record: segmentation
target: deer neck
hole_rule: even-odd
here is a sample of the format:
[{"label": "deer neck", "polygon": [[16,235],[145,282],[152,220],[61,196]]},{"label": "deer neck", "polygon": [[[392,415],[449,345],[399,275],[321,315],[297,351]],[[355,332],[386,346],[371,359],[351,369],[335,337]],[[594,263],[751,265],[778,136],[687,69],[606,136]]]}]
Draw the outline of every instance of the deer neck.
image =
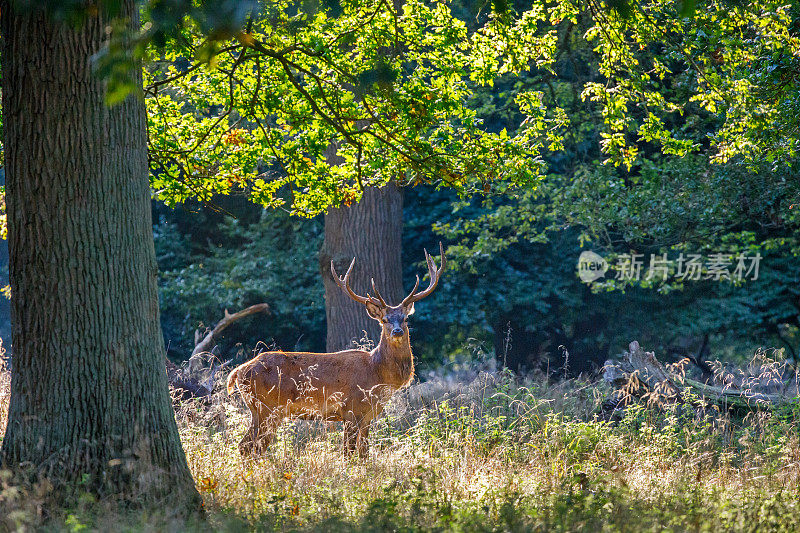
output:
[{"label": "deer neck", "polygon": [[383,331],[379,343],[372,352],[372,359],[377,371],[380,381],[397,389],[401,388],[410,382],[414,373],[414,365],[408,332],[398,341],[393,340]]}]

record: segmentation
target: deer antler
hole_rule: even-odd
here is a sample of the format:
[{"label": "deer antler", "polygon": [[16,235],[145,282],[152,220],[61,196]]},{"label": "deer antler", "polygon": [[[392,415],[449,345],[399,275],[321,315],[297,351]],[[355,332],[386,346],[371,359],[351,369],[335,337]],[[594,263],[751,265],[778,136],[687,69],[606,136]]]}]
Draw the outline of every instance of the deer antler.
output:
[{"label": "deer antler", "polygon": [[[377,298],[380,302],[380,304],[384,307],[388,307],[388,306],[385,301],[382,297],[377,288],[374,281],[374,278],[371,278],[371,282],[372,288]],[[370,296],[369,293],[368,296]]]},{"label": "deer antler", "polygon": [[442,243],[439,242],[440,250],[441,266],[437,269],[434,261],[426,249],[424,252],[430,278],[430,283],[428,287],[421,292],[417,293],[420,280],[418,274],[416,278],[416,283],[410,294],[403,300],[401,305],[405,306],[409,305],[426,297],[431,294],[438,284],[441,274],[445,267],[446,262]]},{"label": "deer antler", "polygon": [[345,278],[340,278],[335,269],[333,261],[331,261],[331,272],[336,283],[350,298],[357,302],[364,304],[368,303],[368,302],[381,307],[388,307],[384,300],[380,295],[375,287],[374,280],[372,282],[373,289],[379,298],[372,297],[368,293],[366,297],[357,294],[349,287],[349,278],[355,263],[355,257],[353,259],[344,277]]}]

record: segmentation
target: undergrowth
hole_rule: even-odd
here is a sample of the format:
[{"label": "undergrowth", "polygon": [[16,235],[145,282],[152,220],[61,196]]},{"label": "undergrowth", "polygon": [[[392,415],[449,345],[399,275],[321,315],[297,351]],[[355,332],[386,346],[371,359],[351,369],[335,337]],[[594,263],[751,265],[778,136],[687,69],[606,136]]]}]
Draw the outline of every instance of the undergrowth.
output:
[{"label": "undergrowth", "polygon": [[[347,458],[341,454],[341,428],[334,423],[297,421],[284,424],[266,455],[254,461],[241,458],[236,447],[249,419],[243,406],[220,390],[209,407],[190,402],[182,404],[176,414],[187,458],[205,503],[207,517],[201,522],[182,522],[166,511],[150,515],[110,516],[89,505],[45,520],[21,502],[16,515],[3,517],[5,528],[43,527],[56,530],[79,530],[375,531],[800,531],[800,413],[796,404],[773,411],[757,411],[740,418],[718,410],[678,406],[657,410],[631,405],[620,422],[603,422],[595,414],[608,391],[604,385],[575,380],[552,383],[542,377],[518,377],[507,371],[485,371],[455,380],[436,376],[396,394],[383,416],[373,424],[371,452],[367,459]],[[12,501],[14,487],[4,486],[0,499]]]}]

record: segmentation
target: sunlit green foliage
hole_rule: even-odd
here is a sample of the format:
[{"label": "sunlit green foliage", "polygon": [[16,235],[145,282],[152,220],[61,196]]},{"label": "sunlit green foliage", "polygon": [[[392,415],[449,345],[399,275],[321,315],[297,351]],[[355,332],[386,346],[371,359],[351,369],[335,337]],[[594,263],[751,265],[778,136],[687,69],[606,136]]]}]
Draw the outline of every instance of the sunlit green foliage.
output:
[{"label": "sunlit green foliage", "polygon": [[[797,58],[792,55],[800,46],[796,7],[787,2],[729,2],[724,0],[699,3],[691,13],[682,13],[680,3],[669,0],[652,0],[633,3],[627,12],[599,9],[588,2],[596,24],[585,34],[600,59],[599,70],[605,80],[586,84],[583,96],[599,103],[603,114],[602,148],[605,154],[616,164],[623,164],[629,168],[637,162],[643,142],[656,144],[664,154],[681,155],[711,144],[714,160],[727,161],[739,156],[757,162],[765,158],[775,163],[796,157],[796,120],[784,114],[796,102]],[[700,111],[718,117],[717,127],[707,132],[697,131],[695,117]],[[574,4],[576,11],[585,4],[579,2]]]},{"label": "sunlit green foliage", "polygon": [[[255,202],[268,206],[283,205],[287,193],[294,213],[311,216],[331,206],[356,202],[363,187],[398,180],[403,184],[432,183],[464,191],[500,192],[512,185],[534,187],[545,169],[542,153],[559,148],[564,115],[560,109],[544,107],[540,91],[521,92],[514,100],[521,117],[513,133],[488,131],[469,102],[475,84],[491,84],[499,74],[516,72],[534,63],[545,69],[551,62],[556,43],[554,30],[544,30],[551,15],[539,8],[508,24],[497,17],[471,36],[463,23],[453,17],[447,4],[409,1],[395,8],[384,2],[362,0],[342,3],[337,9],[287,2],[266,3],[241,34],[209,51],[205,36],[195,25],[187,25],[182,41],[172,40],[165,48],[151,50],[147,63],[146,93],[148,106],[153,185],[159,197],[171,204],[191,198],[209,199],[212,194],[244,188]],[[205,58],[207,64],[191,63]]]},{"label": "sunlit green foliage", "polygon": [[[800,27],[796,5],[790,3],[708,2],[686,10],[686,3],[656,0],[648,2],[615,2],[606,6],[591,2],[572,2],[562,8],[572,18],[561,23],[552,79],[536,74],[515,77],[516,84],[527,84],[542,91],[546,105],[556,105],[566,110],[571,126],[564,137],[564,152],[547,156],[549,176],[536,190],[527,190],[505,200],[492,199],[476,210],[466,203],[458,207],[464,220],[438,220],[439,231],[460,243],[451,250],[470,265],[500,253],[517,254],[529,243],[539,243],[565,230],[577,232],[577,245],[609,253],[712,252],[753,253],[769,251],[773,259],[800,252],[798,237],[800,185],[796,163],[798,80],[795,54]],[[683,287],[672,283],[649,283],[646,287],[664,292]],[[594,289],[626,288],[631,283],[594,284]],[[796,304],[783,316],[794,326],[798,320]],[[492,94],[493,108],[502,110],[503,98]],[[750,324],[761,324],[760,312],[749,316]]]}]

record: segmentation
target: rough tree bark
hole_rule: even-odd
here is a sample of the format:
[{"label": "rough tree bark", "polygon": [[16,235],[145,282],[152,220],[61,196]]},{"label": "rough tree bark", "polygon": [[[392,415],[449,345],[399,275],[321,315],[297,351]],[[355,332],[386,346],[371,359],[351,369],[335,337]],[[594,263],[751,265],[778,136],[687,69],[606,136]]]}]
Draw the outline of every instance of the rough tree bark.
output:
[{"label": "rough tree bark", "polygon": [[334,261],[337,272],[343,275],[354,256],[356,263],[352,276],[352,288],[358,293],[372,292],[369,280],[374,277],[376,285],[383,296],[394,306],[403,298],[401,252],[403,198],[401,188],[391,184],[379,189],[367,187],[360,202],[356,205],[329,210],[325,217],[325,234],[323,247],[320,254],[320,268],[325,287],[327,330],[327,351],[343,350],[362,337],[365,330],[372,341],[378,339],[380,334],[378,324],[368,316],[363,307],[346,296],[336,285],[330,273],[330,261]]},{"label": "rough tree bark", "polygon": [[[54,22],[38,9],[16,13],[6,1],[0,7],[0,31],[2,35],[2,84],[13,339],[13,371],[8,425],[0,453],[4,465],[53,482],[56,497],[68,496],[70,487],[90,491],[101,497],[154,505],[196,505],[200,503],[180,442],[168,392],[156,288],[157,273],[151,223],[144,104],[136,95],[110,109],[104,104],[105,86],[91,73],[90,56],[100,49],[108,23],[103,14],[89,16],[79,28]],[[122,15],[139,24],[135,2],[121,1]]]}]

